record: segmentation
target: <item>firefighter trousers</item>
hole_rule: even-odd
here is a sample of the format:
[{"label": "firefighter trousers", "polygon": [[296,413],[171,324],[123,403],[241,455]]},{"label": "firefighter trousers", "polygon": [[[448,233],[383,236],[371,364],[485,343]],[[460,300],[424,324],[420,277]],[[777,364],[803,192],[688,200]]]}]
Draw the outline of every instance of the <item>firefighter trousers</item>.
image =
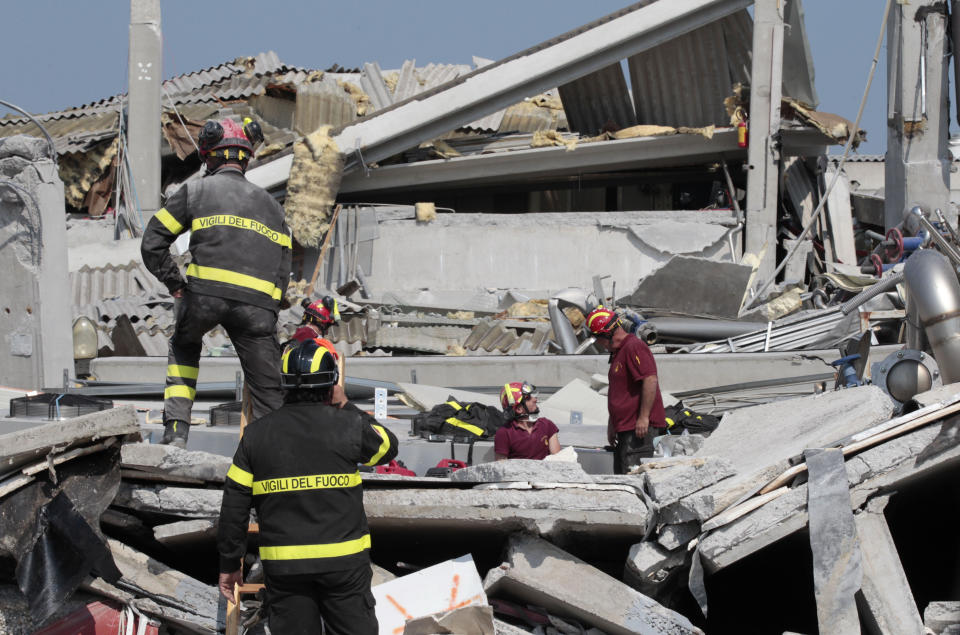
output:
[{"label": "firefighter trousers", "polygon": [[176,322],[173,335],[170,339],[164,403],[164,423],[174,420],[189,422],[193,402],[195,398],[203,336],[217,325],[224,327],[239,357],[245,381],[250,392],[254,419],[259,418],[280,407],[283,401],[280,385],[280,349],[276,334],[276,313],[272,310],[218,297],[187,292],[176,304]]},{"label": "firefighter trousers", "polygon": [[646,435],[639,438],[633,430],[617,432],[617,442],[614,454],[614,474],[625,474],[640,465],[640,458],[652,458],[654,451],[654,438],[666,433],[666,428],[657,428],[649,425]]},{"label": "firefighter trousers", "polygon": [[[266,575],[266,604],[270,630],[274,633],[288,635],[314,635],[324,632],[328,635],[375,635],[378,631],[378,624],[375,612],[375,602],[370,587],[372,573],[369,564],[349,570],[303,575],[277,576]],[[321,631],[321,617],[326,630]]]}]

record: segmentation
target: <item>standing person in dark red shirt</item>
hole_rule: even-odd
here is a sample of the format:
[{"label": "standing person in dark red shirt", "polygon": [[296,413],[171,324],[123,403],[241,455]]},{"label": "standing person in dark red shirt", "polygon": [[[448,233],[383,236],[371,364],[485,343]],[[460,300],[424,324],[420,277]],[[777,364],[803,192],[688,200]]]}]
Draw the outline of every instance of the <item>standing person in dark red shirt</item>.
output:
[{"label": "standing person in dark red shirt", "polygon": [[587,318],[587,325],[602,346],[611,352],[610,358],[608,400],[608,441],[615,446],[614,473],[625,474],[640,464],[640,458],[652,457],[654,438],[665,433],[667,428],[665,413],[659,388],[655,360],[648,346],[641,340],[624,329],[617,315],[612,311],[601,306],[590,313]]},{"label": "standing person in dark red shirt", "polygon": [[494,441],[494,449],[496,460],[516,459],[527,459],[540,460],[551,454],[555,454],[560,451],[557,426],[549,419],[538,417],[539,412],[535,387],[525,382],[512,382],[505,385],[501,393],[501,404],[508,419],[507,423],[497,430]]}]

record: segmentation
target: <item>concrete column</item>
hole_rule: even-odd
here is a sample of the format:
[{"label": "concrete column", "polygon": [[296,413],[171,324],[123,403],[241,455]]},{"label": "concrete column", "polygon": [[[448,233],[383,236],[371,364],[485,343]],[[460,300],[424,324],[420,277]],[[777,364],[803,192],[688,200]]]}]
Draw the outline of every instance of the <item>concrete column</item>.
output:
[{"label": "concrete column", "polygon": [[160,169],[162,52],[160,0],[131,0],[130,38],[129,49],[129,107],[127,125],[128,154],[133,175],[133,185],[136,191],[136,201],[127,202],[133,204],[138,200],[145,222],[160,208],[161,167]]},{"label": "concrete column", "polygon": [[863,579],[857,601],[860,614],[870,634],[924,633],[924,626],[883,513],[889,497],[883,496],[871,500],[863,510],[854,515],[861,548]]},{"label": "concrete column", "polygon": [[760,285],[770,279],[775,267],[777,202],[778,192],[780,107],[782,94],[782,76],[784,35],[783,0],[757,0],[754,5],[754,26],[751,77],[748,164],[746,214],[746,250],[762,258],[755,281]]},{"label": "concrete column", "polygon": [[61,386],[64,368],[73,376],[73,355],[70,310],[70,290],[67,260],[64,190],[56,165],[48,158],[46,142],[32,137],[16,136],[0,141],[0,269],[6,273],[0,279],[0,385],[29,389]]},{"label": "concrete column", "polygon": [[887,228],[900,224],[904,211],[919,203],[928,213],[939,207],[946,215],[951,213],[949,202],[950,155],[948,149],[948,54],[946,4],[935,0],[913,0],[909,3],[893,3],[888,21],[887,40],[887,62],[888,84],[887,107],[888,143],[885,165],[885,224]]}]

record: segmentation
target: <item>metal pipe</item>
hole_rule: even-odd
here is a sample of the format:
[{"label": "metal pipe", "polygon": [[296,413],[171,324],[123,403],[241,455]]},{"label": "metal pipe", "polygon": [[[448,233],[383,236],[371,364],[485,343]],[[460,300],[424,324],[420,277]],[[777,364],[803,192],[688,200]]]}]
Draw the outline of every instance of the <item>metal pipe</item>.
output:
[{"label": "metal pipe", "polygon": [[960,287],[955,270],[944,256],[931,250],[922,250],[914,253],[907,261],[905,268],[905,279],[910,294],[916,301],[917,316],[920,324],[925,331],[935,358],[939,367],[944,384],[960,381]]},{"label": "metal pipe", "polygon": [[660,339],[678,338],[691,341],[708,341],[731,338],[751,333],[764,326],[763,322],[743,322],[731,320],[719,320],[699,318],[669,317],[648,318],[647,323],[655,329],[655,333]]},{"label": "metal pipe", "polygon": [[578,344],[578,342],[572,325],[560,308],[558,298],[555,296],[548,301],[548,312],[551,322],[555,338],[562,348],[564,354],[575,354]]},{"label": "metal pipe", "polygon": [[955,229],[951,226],[944,216],[941,210],[939,208],[934,211],[937,215],[939,221],[947,230],[951,237],[952,242],[956,245],[956,244],[960,244],[960,236],[959,238]]},{"label": "metal pipe", "polygon": [[894,289],[904,278],[904,273],[899,273],[883,279],[858,294],[846,302],[841,305],[841,312],[846,315],[863,304],[884,292]]},{"label": "metal pipe", "polygon": [[16,110],[23,114],[33,122],[41,131],[48,143],[50,154],[50,159],[54,162],[55,166],[58,162],[58,157],[55,144],[51,136],[42,124],[32,115],[18,106],[0,99],[0,105]]},{"label": "metal pipe", "polygon": [[955,265],[960,265],[960,254],[949,241],[947,241],[937,229],[929,220],[924,213],[921,207],[915,206],[909,210],[909,211],[904,221],[905,225],[912,226],[914,222],[927,231],[931,238],[950,259],[954,261]]}]

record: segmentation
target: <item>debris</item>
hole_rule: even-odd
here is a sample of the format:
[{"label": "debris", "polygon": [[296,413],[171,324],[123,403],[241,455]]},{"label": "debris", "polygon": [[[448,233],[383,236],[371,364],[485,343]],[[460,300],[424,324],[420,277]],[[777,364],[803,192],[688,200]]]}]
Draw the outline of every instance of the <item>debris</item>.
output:
[{"label": "debris", "polygon": [[304,246],[316,247],[329,226],[328,218],[335,200],[343,170],[343,159],[335,143],[329,136],[330,126],[323,126],[294,144],[294,158],[289,177],[285,206],[286,218],[296,240]]},{"label": "debris", "polygon": [[523,534],[513,534],[509,540],[505,563],[490,570],[483,582],[488,596],[515,598],[520,601],[542,606],[552,613],[590,625],[612,635],[640,633],[703,633],[683,616],[668,609],[610,576],[543,540]]},{"label": "debris", "polygon": [[478,635],[494,635],[500,631],[495,627],[492,608],[487,606],[470,605],[434,615],[409,620],[403,630],[403,635],[423,635],[468,633]]},{"label": "debris", "polygon": [[542,483],[591,483],[595,480],[577,464],[567,461],[553,462],[525,459],[511,459],[471,466],[454,472],[450,477],[452,482],[469,483],[496,483],[519,482]]},{"label": "debris", "polygon": [[437,215],[436,211],[436,207],[434,203],[424,202],[419,202],[415,204],[416,214],[416,218],[418,222],[427,223],[436,219]]}]

